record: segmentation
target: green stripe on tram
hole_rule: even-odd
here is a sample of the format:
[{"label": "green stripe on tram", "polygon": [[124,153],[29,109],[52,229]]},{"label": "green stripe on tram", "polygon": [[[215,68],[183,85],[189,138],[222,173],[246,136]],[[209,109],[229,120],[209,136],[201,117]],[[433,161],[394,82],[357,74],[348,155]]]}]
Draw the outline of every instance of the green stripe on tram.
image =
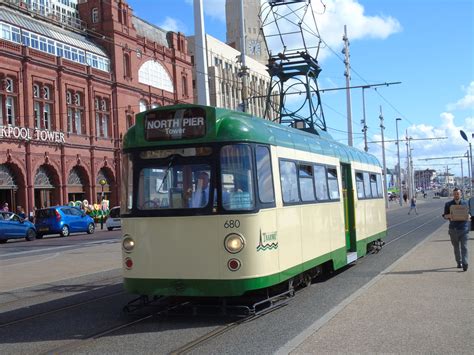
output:
[{"label": "green stripe on tram", "polygon": [[[124,278],[124,286],[127,291],[134,294],[147,295],[175,295],[217,297],[224,296],[238,296],[243,294],[248,291],[261,289],[275,285],[291,278],[305,271],[331,260],[333,261],[334,269],[338,269],[347,265],[346,252],[346,248],[342,247],[332,252],[316,258],[278,273],[262,277],[244,279],[222,280],[184,279],[160,279]],[[357,242],[357,250],[358,256],[362,256],[366,254],[367,244],[384,236],[387,232],[383,232]]]}]

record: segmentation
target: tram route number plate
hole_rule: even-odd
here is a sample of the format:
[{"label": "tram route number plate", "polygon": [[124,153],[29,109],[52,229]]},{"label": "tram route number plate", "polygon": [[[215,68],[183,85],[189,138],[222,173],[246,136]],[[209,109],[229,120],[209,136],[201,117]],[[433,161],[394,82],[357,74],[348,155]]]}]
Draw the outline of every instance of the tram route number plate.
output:
[{"label": "tram route number plate", "polygon": [[451,206],[450,207],[450,217],[452,221],[465,221],[469,219],[469,215],[468,206],[462,205],[453,205]]}]

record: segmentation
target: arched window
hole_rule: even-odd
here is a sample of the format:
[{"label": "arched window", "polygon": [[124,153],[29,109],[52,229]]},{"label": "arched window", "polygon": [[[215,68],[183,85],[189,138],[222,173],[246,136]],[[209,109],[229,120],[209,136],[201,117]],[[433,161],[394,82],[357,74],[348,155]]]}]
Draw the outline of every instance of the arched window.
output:
[{"label": "arched window", "polygon": [[98,8],[93,8],[91,12],[91,17],[92,23],[98,23],[99,21],[99,12]]},{"label": "arched window", "polygon": [[182,88],[183,96],[188,97],[188,93],[187,78],[186,76],[182,76]]},{"label": "arched window", "polygon": [[110,121],[110,113],[109,109],[110,107],[108,98],[100,97],[95,97],[95,104],[96,110],[95,114],[96,118],[96,136],[99,137],[108,138],[110,135],[110,128],[111,130]]},{"label": "arched window", "polygon": [[152,103],[151,107],[152,109],[156,108],[160,106],[158,103],[154,102],[155,103]]},{"label": "arched window", "polygon": [[5,81],[5,91],[10,93],[14,92],[14,86],[13,79],[9,78],[6,78]]},{"label": "arched window", "polygon": [[123,57],[124,73],[124,77],[127,78],[131,78],[131,62],[129,53],[124,53]]},{"label": "arched window", "polygon": [[33,87],[33,97],[35,98],[39,98],[39,95],[40,89],[38,84],[34,84]]},{"label": "arched window", "polygon": [[170,92],[174,92],[173,83],[170,76],[164,67],[160,63],[151,60],[144,63],[140,68],[138,74],[138,80],[139,82],[156,88],[165,90]]},{"label": "arched window", "polygon": [[132,127],[134,123],[133,122],[133,116],[131,115],[127,115],[126,118],[127,125],[127,129],[131,127],[131,125]]},{"label": "arched window", "polygon": [[147,110],[148,105],[147,101],[142,99],[142,100],[139,101],[139,112],[142,112]]},{"label": "arched window", "polygon": [[69,133],[82,134],[85,130],[85,120],[81,119],[83,118],[84,107],[82,103],[83,93],[79,92],[74,92],[68,89],[66,93],[67,113],[67,119],[68,117],[67,126],[67,132]]}]

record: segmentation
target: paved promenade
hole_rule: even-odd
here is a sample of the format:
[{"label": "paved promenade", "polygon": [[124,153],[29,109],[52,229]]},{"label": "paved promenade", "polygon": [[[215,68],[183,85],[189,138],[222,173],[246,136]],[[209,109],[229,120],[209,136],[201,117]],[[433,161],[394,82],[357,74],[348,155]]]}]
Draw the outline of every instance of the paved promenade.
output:
[{"label": "paved promenade", "polygon": [[470,236],[469,245],[471,265],[467,272],[457,269],[449,237],[446,223],[423,242],[400,259],[367,285],[332,310],[280,350],[279,354],[378,353],[470,354],[474,354],[474,258],[473,232]]}]

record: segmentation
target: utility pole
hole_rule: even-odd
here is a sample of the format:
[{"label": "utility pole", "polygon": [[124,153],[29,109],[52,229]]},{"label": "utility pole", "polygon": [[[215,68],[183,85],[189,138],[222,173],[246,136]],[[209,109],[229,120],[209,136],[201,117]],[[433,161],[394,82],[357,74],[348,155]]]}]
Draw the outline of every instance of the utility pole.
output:
[{"label": "utility pole", "polygon": [[246,43],[245,28],[245,24],[244,15],[245,17],[244,8],[244,0],[240,0],[240,11],[241,19],[240,23],[241,45],[241,68],[239,74],[242,79],[242,101],[241,106],[242,112],[247,112],[248,108],[248,69],[246,65]]},{"label": "utility pole", "polygon": [[383,177],[382,181],[383,183],[383,187],[385,202],[385,206],[387,210],[388,207],[388,201],[387,184],[387,180],[386,182],[387,176],[387,172],[385,155],[384,134],[384,130],[385,128],[383,124],[384,119],[383,118],[382,110],[382,106],[380,106],[380,117],[379,115],[381,132],[382,144],[382,150],[383,170]]},{"label": "utility pole", "polygon": [[344,47],[342,52],[345,56],[344,62],[345,66],[345,70],[344,75],[346,78],[346,95],[347,117],[348,143],[349,146],[353,146],[352,118],[351,107],[350,79],[350,64],[349,57],[350,59],[349,48],[349,41],[347,35],[347,27],[348,26],[344,25],[344,37],[343,35]]},{"label": "utility pole", "polygon": [[210,102],[209,98],[208,79],[207,52],[207,43],[205,33],[203,10],[202,0],[194,0],[194,12],[195,34],[195,55],[196,77],[197,94],[198,104],[202,105],[209,106]]},{"label": "utility pole", "polygon": [[399,145],[400,145],[398,129],[398,121],[401,121],[401,118],[396,118],[396,126],[397,142],[396,140],[397,148],[398,168],[398,177],[399,197],[399,203],[401,207],[402,205],[402,191],[401,176],[401,172],[400,153],[400,149]]},{"label": "utility pole", "polygon": [[368,151],[367,140],[367,128],[368,130],[366,119],[365,100],[365,90],[366,88],[370,88],[370,86],[363,86],[362,89],[363,110],[363,118],[361,122],[363,126],[362,131],[364,135],[364,149],[366,153]]},{"label": "utility pole", "polygon": [[412,196],[411,195],[411,180],[410,169],[409,150],[409,141],[408,132],[406,129],[406,144],[407,164],[407,175],[405,180],[406,182],[407,193],[408,195],[408,200],[410,200]]}]

